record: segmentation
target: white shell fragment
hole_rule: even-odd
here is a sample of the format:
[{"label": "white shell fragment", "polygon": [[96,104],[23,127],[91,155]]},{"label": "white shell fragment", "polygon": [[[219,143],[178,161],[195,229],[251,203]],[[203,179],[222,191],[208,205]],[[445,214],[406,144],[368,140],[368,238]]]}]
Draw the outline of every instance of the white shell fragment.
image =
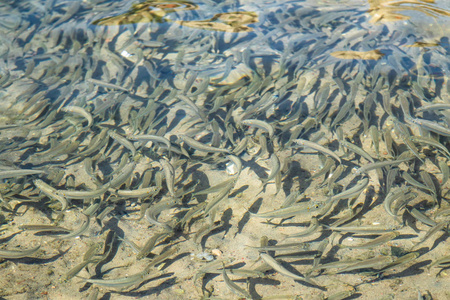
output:
[{"label": "white shell fragment", "polygon": [[215,249],[211,250],[211,252],[214,256],[218,257],[222,256],[222,251],[218,249]]},{"label": "white shell fragment", "polygon": [[233,175],[237,174],[238,171],[236,165],[232,162],[228,162],[226,165],[226,171],[228,175]]},{"label": "white shell fragment", "polygon": [[204,260],[210,262],[208,261],[212,261],[214,260],[214,256],[211,254],[207,252],[201,252],[196,255],[196,259],[197,258],[201,260]]},{"label": "white shell fragment", "polygon": [[121,53],[122,56],[128,58],[134,55],[132,54],[131,54],[125,50],[124,49]]}]

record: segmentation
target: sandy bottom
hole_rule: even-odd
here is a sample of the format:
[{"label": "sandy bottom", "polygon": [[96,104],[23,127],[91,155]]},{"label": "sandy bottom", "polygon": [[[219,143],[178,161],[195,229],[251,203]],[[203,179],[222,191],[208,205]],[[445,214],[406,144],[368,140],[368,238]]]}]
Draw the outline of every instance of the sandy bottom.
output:
[{"label": "sandy bottom", "polygon": [[[260,177],[266,177],[270,172],[270,160],[246,154],[242,156],[244,168],[235,187],[227,199],[222,201],[211,226],[209,217],[196,217],[189,232],[178,232],[171,238],[158,243],[152,252],[156,254],[175,248],[174,255],[156,268],[140,283],[124,289],[118,289],[87,284],[82,278],[90,278],[97,272],[103,273],[103,278],[117,278],[135,274],[143,270],[153,256],[137,261],[136,253],[130,245],[115,237],[110,260],[101,265],[90,264],[75,277],[67,281],[63,280],[69,270],[83,261],[83,255],[96,242],[101,250],[106,239],[110,239],[112,231],[142,247],[154,233],[162,231],[158,226],[150,226],[145,218],[138,221],[130,219],[139,217],[140,201],[127,200],[103,220],[103,228],[93,220],[87,232],[80,237],[64,240],[50,236],[35,234],[31,231],[19,232],[18,226],[24,224],[49,224],[49,215],[32,205],[19,207],[12,223],[1,233],[2,242],[9,242],[7,249],[13,249],[17,245],[24,249],[40,244],[42,248],[31,258],[5,260],[0,264],[1,280],[0,294],[6,299],[74,299],[87,298],[98,292],[99,299],[198,299],[209,290],[213,299],[233,299],[242,298],[229,289],[220,274],[211,274],[195,277],[198,271],[207,264],[205,257],[209,254],[216,260],[223,260],[229,268],[237,268],[269,270],[259,258],[259,252],[251,247],[259,247],[262,236],[268,236],[269,244],[303,242],[308,244],[308,250],[314,250],[326,236],[331,239],[324,252],[321,263],[369,258],[389,255],[400,256],[410,250],[425,234],[429,227],[418,222],[419,233],[408,227],[401,228],[399,237],[382,245],[365,249],[338,248],[338,244],[352,245],[369,241],[375,236],[356,237],[346,234],[329,235],[329,230],[301,238],[285,239],[285,235],[301,232],[307,228],[314,213],[306,213],[284,221],[281,226],[267,224],[265,219],[251,217],[249,213],[266,212],[279,208],[287,196],[285,191],[300,189],[302,193],[298,201],[316,200],[325,202],[328,198],[318,187],[324,179],[324,175],[309,181],[309,176],[320,170],[321,163],[315,151],[301,151],[288,149],[277,153],[281,161],[290,161],[283,171],[282,189],[277,193],[274,181],[269,182],[262,192]],[[264,278],[245,278],[229,274],[230,278],[239,286],[248,290],[254,298],[273,299],[325,299],[329,296],[344,291],[354,291],[352,298],[365,299],[417,299],[418,292],[431,294],[434,299],[447,299],[450,295],[446,287],[448,283],[448,274],[438,268],[426,269],[430,262],[448,254],[447,236],[438,233],[415,250],[421,254],[417,259],[387,271],[381,276],[372,276],[360,270],[341,274],[330,274],[338,269],[329,269],[312,278],[321,288],[314,287],[272,271],[266,272]],[[376,172],[371,171],[369,187],[352,203],[355,208],[360,202],[365,207],[363,217],[356,218],[352,224],[371,225],[396,225],[395,221],[386,212],[378,197],[380,190]],[[195,168],[177,169],[176,176],[177,188],[197,178],[201,181],[196,190],[220,183],[230,178],[222,164],[195,164]],[[284,267],[297,274],[305,274],[312,267],[314,256],[282,259]],[[187,205],[163,211],[157,221],[166,222],[177,216],[188,207],[214,197],[202,195],[190,200]],[[83,222],[78,209],[68,209],[60,226],[77,229]],[[347,200],[340,202],[334,213],[320,221],[324,224],[329,224],[347,214]],[[418,192],[418,196],[409,205],[433,201],[429,195]],[[338,181],[339,186],[345,187],[353,178],[353,169],[348,167],[349,174]],[[142,157],[136,170],[158,164]],[[440,176],[438,168],[430,166],[429,172]],[[443,195],[449,190],[446,185],[442,190]],[[83,180],[82,171],[75,177]],[[210,232],[204,228],[218,227]],[[367,141],[367,151],[373,151]],[[279,223],[281,219],[273,219],[272,223]],[[287,251],[276,251],[277,256]],[[193,176],[186,178],[186,171]],[[300,247],[295,252],[305,250]]]}]

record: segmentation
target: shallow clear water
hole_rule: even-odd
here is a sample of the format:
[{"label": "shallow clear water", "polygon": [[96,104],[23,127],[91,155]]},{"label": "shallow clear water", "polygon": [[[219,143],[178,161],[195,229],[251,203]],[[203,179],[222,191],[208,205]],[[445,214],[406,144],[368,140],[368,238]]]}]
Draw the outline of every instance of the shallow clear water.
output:
[{"label": "shallow clear water", "polygon": [[[362,299],[409,299],[427,291],[436,299],[445,299],[446,262],[428,269],[429,264],[448,254],[446,235],[448,224],[449,92],[449,1],[207,1],[3,1],[0,5],[0,135],[2,232],[3,250],[18,250],[14,258],[3,252],[1,296],[10,297],[63,299],[97,295],[103,299],[132,297],[196,299],[208,295],[226,299],[251,296],[256,299],[283,294],[312,299],[331,297],[336,293]],[[246,246],[259,246],[261,236],[268,236],[270,244],[306,243],[310,256],[278,257],[290,271],[307,278],[303,281],[290,278],[259,261],[259,251]],[[357,248],[360,244],[373,241],[377,234],[345,234],[328,226],[395,227],[399,236],[376,245]],[[193,276],[210,260],[224,259],[228,269],[256,269],[262,272],[238,277],[227,272],[243,291],[224,281],[220,263],[201,280]],[[319,266],[338,261],[352,263],[380,257],[379,264],[344,272]],[[286,236],[304,230],[317,221],[320,226],[310,234],[284,240]],[[389,268],[389,263],[408,255],[414,258],[402,265]],[[277,209],[298,205],[296,214]],[[130,281],[109,282],[105,281],[131,275]],[[42,228],[34,225],[60,226],[66,229]],[[213,191],[199,192],[225,181]],[[273,211],[274,217],[263,217],[256,215]],[[39,245],[34,253],[20,253]],[[248,278],[248,287],[238,278]],[[146,251],[144,245],[156,244]],[[271,256],[284,253],[268,251]]]}]

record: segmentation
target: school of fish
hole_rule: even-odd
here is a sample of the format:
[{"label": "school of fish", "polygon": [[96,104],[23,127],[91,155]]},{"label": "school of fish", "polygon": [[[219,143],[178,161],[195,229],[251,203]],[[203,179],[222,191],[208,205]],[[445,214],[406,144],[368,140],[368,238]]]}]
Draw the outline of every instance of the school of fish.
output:
[{"label": "school of fish", "polygon": [[[412,0],[407,8],[394,1],[368,1],[361,7],[334,1],[319,6],[312,1],[160,1],[103,1],[8,0],[0,3],[0,208],[0,273],[3,281],[0,296],[26,295],[33,299],[74,289],[85,299],[169,298],[181,299],[371,299],[367,294],[386,282],[398,282],[429,273],[437,289],[420,287],[407,291],[391,287],[396,299],[444,299],[448,292],[438,287],[450,265],[448,237],[450,227],[449,163],[450,157],[450,78],[449,10],[430,1]],[[45,266],[49,283],[46,287],[13,277],[13,265],[34,277],[32,266]],[[428,17],[430,29],[422,27],[417,20]]]}]

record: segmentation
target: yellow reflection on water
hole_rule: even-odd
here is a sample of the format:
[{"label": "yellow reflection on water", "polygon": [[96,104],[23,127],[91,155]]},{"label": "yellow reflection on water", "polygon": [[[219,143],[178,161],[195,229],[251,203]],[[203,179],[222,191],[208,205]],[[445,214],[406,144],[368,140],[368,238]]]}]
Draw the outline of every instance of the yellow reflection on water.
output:
[{"label": "yellow reflection on water", "polygon": [[422,13],[428,16],[433,17],[450,16],[450,11],[440,8],[436,5],[434,0],[411,0],[407,1],[389,0],[368,0],[370,7],[368,12],[371,16],[370,23],[385,22],[390,22],[410,19],[410,16],[404,14],[401,12],[412,11],[417,11]]},{"label": "yellow reflection on water", "polygon": [[416,42],[411,45],[406,45],[403,47],[435,47],[440,45],[440,43],[436,42]]},{"label": "yellow reflection on water", "polygon": [[235,32],[245,32],[252,31],[252,29],[246,25],[258,22],[258,15],[254,12],[248,12],[240,11],[238,12],[223,13],[217,14],[211,18],[206,20],[198,21],[175,21],[175,23],[193,28],[212,30],[216,31]]},{"label": "yellow reflection on water", "polygon": [[94,25],[119,25],[139,23],[148,23],[152,22],[161,23],[171,21],[165,18],[166,15],[177,11],[198,9],[198,5],[188,1],[176,0],[166,1],[168,0],[150,0],[137,4],[133,4],[131,10],[121,15],[101,19],[93,22]]},{"label": "yellow reflection on water", "polygon": [[132,5],[131,9],[126,13],[116,16],[109,17],[97,20],[92,23],[95,25],[107,25],[105,26],[141,23],[149,23],[153,22],[158,23],[173,22],[185,26],[193,28],[229,32],[246,32],[253,30],[246,25],[258,22],[258,17],[257,13],[244,11],[220,13],[216,14],[211,18],[205,20],[195,21],[172,21],[167,15],[176,11],[189,10],[197,10],[199,6],[191,2],[179,0],[172,1],[164,0],[149,0],[142,3]]},{"label": "yellow reflection on water", "polygon": [[372,60],[378,60],[384,56],[385,55],[378,50],[372,50],[370,51],[336,51],[331,53],[332,56],[337,58],[344,59],[353,59]]}]

